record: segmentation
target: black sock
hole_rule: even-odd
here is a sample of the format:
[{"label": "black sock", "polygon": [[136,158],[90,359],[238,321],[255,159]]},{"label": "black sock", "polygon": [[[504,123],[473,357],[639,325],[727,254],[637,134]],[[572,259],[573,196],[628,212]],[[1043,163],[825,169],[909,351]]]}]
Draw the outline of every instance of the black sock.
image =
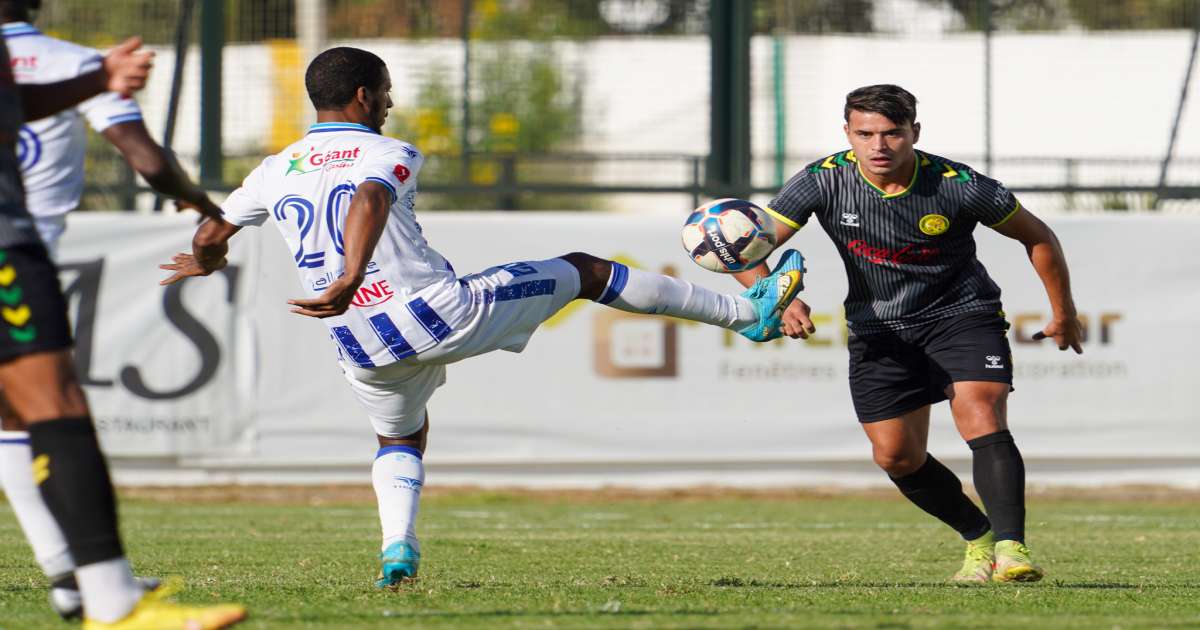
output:
[{"label": "black sock", "polygon": [[100,450],[95,431],[90,418],[64,418],[30,424],[28,428],[34,460],[34,477],[47,506],[62,530],[77,566],[84,566],[124,556],[118,533],[115,497],[105,460]]},{"label": "black sock", "polygon": [[1009,431],[1004,430],[967,441],[973,452],[973,475],[975,487],[985,507],[988,516],[993,525],[996,540],[1013,540],[1024,543],[1025,503],[1025,469],[1022,457]]},{"label": "black sock", "polygon": [[973,540],[985,534],[991,528],[988,519],[976,505],[963,493],[961,482],[954,473],[928,453],[926,462],[916,471],[900,478],[890,477],[903,494],[918,507],[955,529],[966,540]]}]

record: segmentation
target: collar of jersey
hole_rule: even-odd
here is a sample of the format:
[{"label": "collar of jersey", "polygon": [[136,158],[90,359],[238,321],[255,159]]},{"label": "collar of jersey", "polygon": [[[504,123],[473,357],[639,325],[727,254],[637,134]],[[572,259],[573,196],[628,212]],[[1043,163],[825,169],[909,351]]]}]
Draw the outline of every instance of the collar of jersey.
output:
[{"label": "collar of jersey", "polygon": [[37,28],[26,22],[13,22],[3,24],[0,28],[0,32],[5,37],[12,37],[22,35],[28,35],[41,34]]},{"label": "collar of jersey", "polygon": [[876,191],[881,194],[883,199],[893,199],[905,196],[912,190],[917,180],[921,165],[922,157],[919,152],[914,151],[915,161],[914,171],[911,179],[909,183],[903,190],[893,193],[888,193],[870,181],[862,171],[861,162],[855,161],[858,172],[863,181]]},{"label": "collar of jersey", "polygon": [[319,133],[349,131],[367,132],[375,135],[377,132],[361,124],[345,122],[330,122],[328,123],[316,123],[310,127],[307,133]]}]

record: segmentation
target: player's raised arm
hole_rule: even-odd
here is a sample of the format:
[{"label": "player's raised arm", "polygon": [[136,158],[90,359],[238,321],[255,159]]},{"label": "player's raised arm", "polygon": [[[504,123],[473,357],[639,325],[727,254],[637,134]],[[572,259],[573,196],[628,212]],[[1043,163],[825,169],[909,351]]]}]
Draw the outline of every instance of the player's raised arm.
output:
[{"label": "player's raised arm", "polygon": [[[172,263],[161,264],[159,268],[175,273],[159,283],[165,286],[191,276],[205,276],[227,265],[228,240],[245,225],[259,226],[263,223],[268,215],[265,205],[259,196],[264,166],[270,165],[270,158],[247,175],[240,187],[230,195],[216,212],[216,216],[210,216],[197,229],[193,238],[191,254],[181,253],[174,256]],[[184,207],[188,207],[188,202],[180,202]]]},{"label": "player's raised arm", "polygon": [[124,41],[105,56],[101,67],[91,72],[67,80],[45,84],[23,84],[19,86],[24,109],[25,121],[31,121],[46,117],[74,106],[105,91],[111,91],[126,96],[143,88],[148,78],[152,64],[153,52],[138,50],[142,43],[140,38],[134,37]]},{"label": "player's raised arm", "polygon": [[1042,331],[1034,335],[1035,339],[1052,338],[1060,350],[1073,349],[1077,354],[1081,354],[1082,330],[1071,293],[1069,270],[1061,244],[1052,230],[1036,216],[1018,204],[1015,210],[999,223],[991,226],[996,231],[1023,244],[1030,260],[1045,288],[1052,308],[1052,320]]},{"label": "player's raised arm", "polygon": [[366,269],[386,224],[394,197],[391,185],[371,179],[359,185],[353,197],[346,216],[344,234],[345,269],[343,275],[330,284],[319,297],[310,299],[294,299],[287,302],[294,306],[291,312],[317,318],[322,318],[339,315],[346,311],[365,277]]}]

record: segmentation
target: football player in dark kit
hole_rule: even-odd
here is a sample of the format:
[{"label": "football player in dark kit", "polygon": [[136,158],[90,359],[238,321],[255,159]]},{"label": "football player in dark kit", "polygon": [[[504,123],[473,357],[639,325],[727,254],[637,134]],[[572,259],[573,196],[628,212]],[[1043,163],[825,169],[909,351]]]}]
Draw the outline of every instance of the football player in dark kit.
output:
[{"label": "football player in dark kit", "polygon": [[83,630],[120,629],[222,629],[245,618],[245,609],[237,605],[182,606],[161,599],[169,593],[146,592],[132,574],[117,527],[116,501],[106,462],[100,450],[86,397],[74,372],[67,309],[55,268],[27,210],[15,145],[22,120],[35,120],[75,105],[107,90],[127,96],[146,85],[152,54],[138,51],[142,41],[133,37],[109,52],[96,70],[60,82],[35,85],[16,85],[6,43],[0,40],[0,289],[0,388],[14,413],[28,429],[33,456],[32,476],[54,520],[63,532],[75,565],[74,574],[83,602]]},{"label": "football player in dark kit", "polygon": [[[979,223],[1022,243],[1047,292],[1054,319],[1035,338],[1052,338],[1061,350],[1080,352],[1081,330],[1070,291],[1068,267],[1056,236],[1043,222],[1026,210],[1004,186],[965,165],[914,149],[922,128],[916,121],[916,97],[894,84],[858,88],[846,96],[844,130],[852,148],[813,163],[790,179],[766,210],[775,218],[780,244],[814,217],[838,248],[850,282],[845,307],[849,329],[849,380],[855,412],[873,446],[874,459],[910,501],[956,530],[967,542],[966,559],[952,579],[961,583],[1035,581],[1044,577],[1025,544],[1024,463],[1006,423],[1006,401],[1012,385],[1011,358],[999,289],[978,260],[972,232]],[[966,496],[956,475],[926,451],[931,405],[949,399],[957,430],[973,451],[973,481],[987,516]],[[804,339],[814,331],[807,305],[797,299],[784,315],[782,333]],[[768,272],[765,265],[737,275],[743,285]]]}]

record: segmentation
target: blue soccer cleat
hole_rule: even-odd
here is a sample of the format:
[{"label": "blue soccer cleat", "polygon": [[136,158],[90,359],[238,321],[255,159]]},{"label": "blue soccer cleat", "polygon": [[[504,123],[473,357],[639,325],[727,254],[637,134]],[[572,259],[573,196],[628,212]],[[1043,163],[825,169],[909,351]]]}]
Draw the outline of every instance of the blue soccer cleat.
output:
[{"label": "blue soccer cleat", "polygon": [[418,572],[420,561],[420,554],[416,546],[406,541],[400,541],[390,545],[381,554],[381,567],[379,576],[375,583],[377,588],[387,588],[397,586],[407,579],[414,579]]},{"label": "blue soccer cleat", "polygon": [[749,299],[754,305],[759,318],[756,323],[736,332],[756,342],[763,342],[775,339],[782,335],[781,328],[783,313],[803,288],[804,257],[797,250],[787,250],[783,254],[777,266],[771,274],[759,280],[741,295]]}]

